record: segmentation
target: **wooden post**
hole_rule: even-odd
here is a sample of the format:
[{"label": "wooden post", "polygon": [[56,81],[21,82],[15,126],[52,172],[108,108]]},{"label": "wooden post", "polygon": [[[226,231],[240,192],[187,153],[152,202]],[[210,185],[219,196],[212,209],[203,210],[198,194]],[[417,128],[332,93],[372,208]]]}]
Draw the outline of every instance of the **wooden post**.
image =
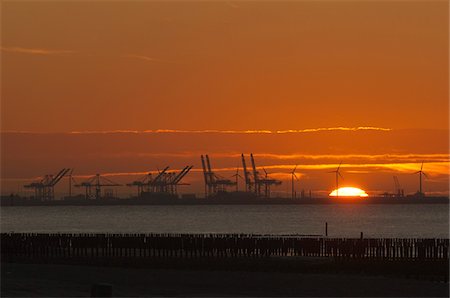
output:
[{"label": "wooden post", "polygon": [[328,236],[328,224],[326,221],[325,226],[325,236]]},{"label": "wooden post", "polygon": [[363,232],[361,232],[360,235],[360,239],[363,239]]}]

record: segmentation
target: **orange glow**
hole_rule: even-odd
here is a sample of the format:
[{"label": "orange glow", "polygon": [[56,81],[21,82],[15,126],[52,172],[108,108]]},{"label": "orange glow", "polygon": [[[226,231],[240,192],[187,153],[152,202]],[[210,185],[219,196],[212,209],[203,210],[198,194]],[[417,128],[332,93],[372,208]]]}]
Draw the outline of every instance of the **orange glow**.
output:
[{"label": "orange glow", "polygon": [[329,196],[334,197],[340,196],[345,197],[368,197],[368,194],[363,190],[359,188],[351,187],[342,187],[340,188],[332,191],[329,195]]}]

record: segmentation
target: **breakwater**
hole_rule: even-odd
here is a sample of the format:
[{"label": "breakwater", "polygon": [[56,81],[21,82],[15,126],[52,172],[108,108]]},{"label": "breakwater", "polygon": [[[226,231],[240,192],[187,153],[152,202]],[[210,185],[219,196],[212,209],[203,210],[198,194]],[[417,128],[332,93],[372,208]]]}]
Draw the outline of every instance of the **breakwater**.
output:
[{"label": "breakwater", "polygon": [[413,238],[336,238],[305,236],[281,236],[237,234],[74,234],[6,233],[1,233],[1,252],[2,258],[20,257],[33,258],[37,257],[52,258],[68,258],[72,257],[83,258],[107,257],[128,258],[197,258],[202,257],[225,258],[242,257],[252,258],[276,256],[285,257],[324,257],[340,259],[402,260],[436,260],[449,261],[449,239],[435,238],[431,239]]}]

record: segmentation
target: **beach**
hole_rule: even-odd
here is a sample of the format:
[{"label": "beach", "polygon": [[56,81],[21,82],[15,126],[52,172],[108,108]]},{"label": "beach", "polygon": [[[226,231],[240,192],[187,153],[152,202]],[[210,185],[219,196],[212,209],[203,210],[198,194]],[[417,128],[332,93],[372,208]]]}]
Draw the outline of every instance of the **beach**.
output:
[{"label": "beach", "polygon": [[112,294],[117,297],[160,296],[202,296],[206,297],[215,296],[254,296],[319,297],[410,297],[414,296],[429,297],[448,297],[449,293],[448,284],[443,282],[391,276],[341,273],[329,274],[312,273],[217,270],[206,270],[134,268],[57,264],[2,263],[1,293],[2,297],[85,297],[90,295],[92,285],[98,283],[106,283],[112,285]]}]

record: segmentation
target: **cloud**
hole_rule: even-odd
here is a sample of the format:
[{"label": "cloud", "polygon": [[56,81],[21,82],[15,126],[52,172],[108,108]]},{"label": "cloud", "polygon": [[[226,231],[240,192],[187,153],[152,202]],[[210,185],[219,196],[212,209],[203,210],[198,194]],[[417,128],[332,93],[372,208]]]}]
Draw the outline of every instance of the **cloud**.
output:
[{"label": "cloud", "polygon": [[1,51],[6,52],[36,55],[64,55],[76,53],[75,51],[65,50],[54,50],[38,48],[33,48],[13,47],[0,47]]},{"label": "cloud", "polygon": [[[48,56],[53,55],[61,55],[80,54],[79,52],[70,50],[58,50],[39,48],[35,48],[13,47],[0,47],[0,50],[4,52],[17,53],[21,54],[38,55]],[[175,62],[158,59],[143,55],[130,54],[129,54],[119,56],[125,58],[129,58],[142,60],[148,62],[156,62],[173,63]],[[84,55],[89,56],[103,56],[98,54],[92,53],[84,53]]]},{"label": "cloud", "polygon": [[148,62],[152,62],[169,63],[177,63],[177,62],[166,60],[158,59],[143,55],[129,54],[125,55],[122,55],[123,58],[128,58],[142,60]]},{"label": "cloud", "polygon": [[132,130],[119,130],[97,131],[73,131],[69,133],[76,134],[81,134],[85,133],[88,134],[99,133],[97,134],[106,133],[184,133],[193,133],[197,134],[204,133],[232,134],[274,134],[297,133],[307,133],[325,131],[388,131],[392,131],[392,128],[370,127],[331,127],[327,128],[313,128],[307,129],[285,130],[278,130],[274,131],[270,130],[191,130],[169,129],[143,130],[144,131]]},{"label": "cloud", "polygon": [[157,59],[142,55],[138,55],[130,54],[128,55],[123,55],[124,58],[131,58],[138,59],[150,62],[159,62],[162,60]]},{"label": "cloud", "polygon": [[214,133],[233,134],[268,134],[273,133],[272,131],[268,130],[177,130],[163,129],[160,129],[156,130],[148,130],[143,132],[150,133]]},{"label": "cloud", "polygon": [[360,127],[339,127],[319,128],[304,129],[298,130],[280,130],[275,132],[280,134],[285,133],[306,133],[310,132],[329,131],[356,131],[365,130],[386,131],[390,131],[393,129],[389,128],[384,128],[367,126],[364,126]]},{"label": "cloud", "polygon": [[256,157],[271,159],[278,159],[285,160],[294,159],[298,160],[300,159],[309,160],[332,159],[340,160],[342,159],[363,160],[367,162],[372,161],[410,161],[418,162],[425,161],[429,161],[450,162],[450,155],[448,154],[437,153],[427,154],[359,154],[281,154],[261,153],[257,153],[253,155]]}]

